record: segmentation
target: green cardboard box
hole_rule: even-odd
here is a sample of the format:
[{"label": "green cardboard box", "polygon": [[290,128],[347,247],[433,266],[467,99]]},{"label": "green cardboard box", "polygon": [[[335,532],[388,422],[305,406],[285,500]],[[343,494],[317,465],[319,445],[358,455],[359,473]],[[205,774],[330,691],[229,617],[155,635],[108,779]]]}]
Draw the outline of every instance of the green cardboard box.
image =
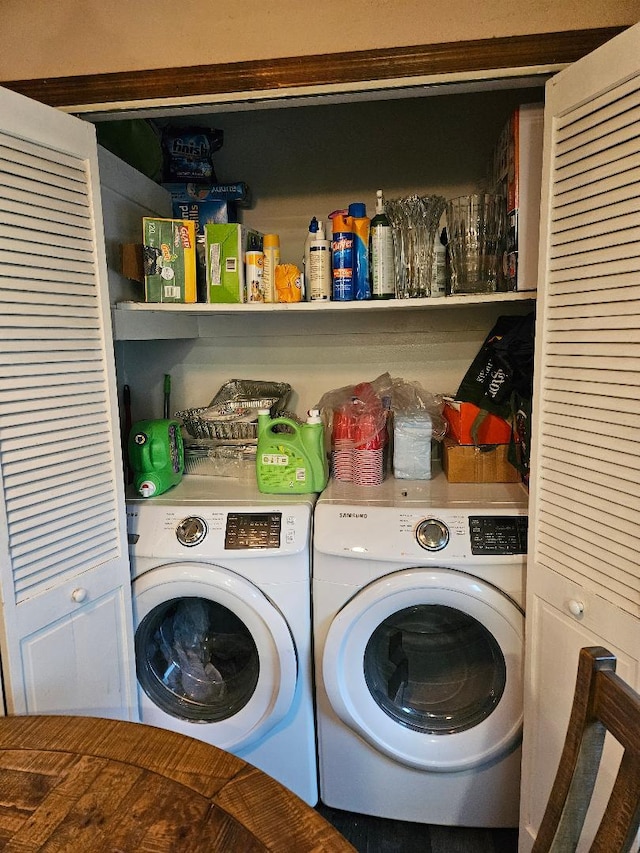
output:
[{"label": "green cardboard box", "polygon": [[246,301],[245,286],[245,253],[250,250],[263,251],[263,235],[259,232],[234,223],[223,224],[205,224],[206,250],[206,259],[207,303],[242,303]]},{"label": "green cardboard box", "polygon": [[177,303],[196,303],[196,270],[195,225],[193,221],[185,220],[143,217],[143,259],[146,302]]}]

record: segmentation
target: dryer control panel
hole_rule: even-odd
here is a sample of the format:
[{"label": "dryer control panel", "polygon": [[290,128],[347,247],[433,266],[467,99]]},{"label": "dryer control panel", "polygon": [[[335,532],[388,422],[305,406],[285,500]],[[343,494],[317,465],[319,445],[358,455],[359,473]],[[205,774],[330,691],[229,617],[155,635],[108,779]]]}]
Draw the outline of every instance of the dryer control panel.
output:
[{"label": "dryer control panel", "polygon": [[472,555],[514,555],[527,553],[528,517],[482,516],[469,516],[469,524],[471,551]]},{"label": "dryer control panel", "polygon": [[463,566],[467,564],[481,565],[522,564],[526,562],[528,521],[526,509],[485,508],[461,509],[450,507],[388,507],[372,505],[342,505],[321,501],[316,506],[314,529],[314,547],[316,552],[364,560],[383,560],[407,563]]}]

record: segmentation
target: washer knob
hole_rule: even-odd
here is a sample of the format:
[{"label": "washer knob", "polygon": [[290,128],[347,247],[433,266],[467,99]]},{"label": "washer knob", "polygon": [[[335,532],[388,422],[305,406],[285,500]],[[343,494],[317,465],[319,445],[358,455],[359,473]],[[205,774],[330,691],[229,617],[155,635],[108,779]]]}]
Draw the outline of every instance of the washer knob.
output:
[{"label": "washer knob", "polygon": [[207,527],[204,520],[195,516],[191,516],[182,520],[178,525],[176,529],[176,536],[180,544],[187,547],[192,547],[198,545],[205,537],[207,533]]},{"label": "washer knob", "polygon": [[429,551],[438,551],[443,549],[449,542],[449,531],[446,525],[442,522],[433,518],[422,521],[418,526],[416,532],[416,538],[419,545],[423,548]]}]

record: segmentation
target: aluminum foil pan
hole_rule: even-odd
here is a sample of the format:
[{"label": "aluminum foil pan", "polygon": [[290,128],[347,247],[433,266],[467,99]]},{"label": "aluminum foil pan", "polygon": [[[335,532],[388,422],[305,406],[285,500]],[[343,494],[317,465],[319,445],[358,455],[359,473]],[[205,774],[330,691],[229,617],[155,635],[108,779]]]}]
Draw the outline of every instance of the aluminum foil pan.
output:
[{"label": "aluminum foil pan", "polygon": [[257,419],[259,410],[269,408],[273,417],[283,411],[291,393],[291,386],[285,383],[235,379],[225,383],[217,393],[208,406],[189,409],[175,413],[176,417],[181,419],[188,434],[196,439],[247,440],[257,441]]}]

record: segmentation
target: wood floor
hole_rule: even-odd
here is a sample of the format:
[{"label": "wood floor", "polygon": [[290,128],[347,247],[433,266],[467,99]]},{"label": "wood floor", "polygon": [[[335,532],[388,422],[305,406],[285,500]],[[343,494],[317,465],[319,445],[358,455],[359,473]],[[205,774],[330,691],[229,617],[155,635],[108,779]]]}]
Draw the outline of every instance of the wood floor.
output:
[{"label": "wood floor", "polygon": [[330,808],[320,803],[316,809],[344,835],[359,853],[517,853],[518,829],[502,829],[496,830],[433,826],[385,819],[361,815]]}]

